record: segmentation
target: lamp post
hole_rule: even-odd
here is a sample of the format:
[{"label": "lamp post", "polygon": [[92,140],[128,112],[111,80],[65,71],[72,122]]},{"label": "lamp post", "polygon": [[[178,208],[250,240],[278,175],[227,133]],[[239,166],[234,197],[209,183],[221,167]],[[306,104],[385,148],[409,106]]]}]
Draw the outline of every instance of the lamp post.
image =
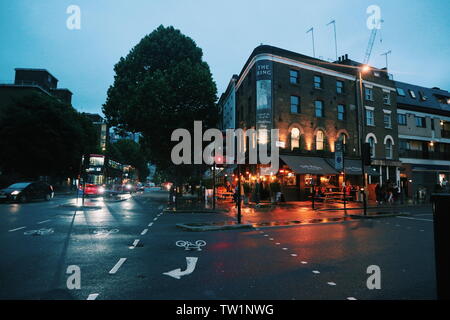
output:
[{"label": "lamp post", "polygon": [[[364,141],[363,135],[364,135],[363,125],[364,121],[363,110],[364,112],[363,99],[363,92],[362,77],[362,73],[367,73],[370,69],[369,65],[364,65],[358,69],[358,76],[357,81],[360,80],[356,87],[357,94],[358,112],[358,127],[359,143],[359,147],[361,158],[361,162],[362,176],[363,186],[361,190],[363,194],[363,205],[364,215],[367,215],[367,209],[366,188],[365,165],[365,159],[363,155],[364,151],[363,149]],[[359,92],[357,91],[359,87]]]}]

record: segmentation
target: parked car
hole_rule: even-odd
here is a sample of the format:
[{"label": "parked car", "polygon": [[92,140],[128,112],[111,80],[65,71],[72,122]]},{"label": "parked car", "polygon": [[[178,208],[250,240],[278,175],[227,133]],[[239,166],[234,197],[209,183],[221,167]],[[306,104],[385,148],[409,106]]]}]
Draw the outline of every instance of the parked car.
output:
[{"label": "parked car", "polygon": [[54,194],[53,187],[45,182],[38,181],[36,182],[21,182],[15,183],[4,189],[0,190],[0,200],[13,201],[17,201],[23,203],[31,200],[42,199],[48,201],[53,198]]}]

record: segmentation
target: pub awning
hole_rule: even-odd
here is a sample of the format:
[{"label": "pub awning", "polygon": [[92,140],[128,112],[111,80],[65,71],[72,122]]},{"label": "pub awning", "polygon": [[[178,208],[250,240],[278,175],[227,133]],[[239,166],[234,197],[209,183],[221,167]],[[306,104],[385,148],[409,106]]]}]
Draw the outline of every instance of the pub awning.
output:
[{"label": "pub awning", "polygon": [[280,155],[281,160],[287,164],[295,173],[300,174],[310,174],[329,175],[340,174],[336,170],[327,163],[324,158],[315,157],[297,156],[284,155]]},{"label": "pub awning", "polygon": [[[344,171],[346,175],[361,175],[362,173],[362,165],[361,160],[355,159],[344,159]],[[365,166],[365,173],[369,174],[370,175],[379,175],[379,173],[372,170],[370,166]]]}]

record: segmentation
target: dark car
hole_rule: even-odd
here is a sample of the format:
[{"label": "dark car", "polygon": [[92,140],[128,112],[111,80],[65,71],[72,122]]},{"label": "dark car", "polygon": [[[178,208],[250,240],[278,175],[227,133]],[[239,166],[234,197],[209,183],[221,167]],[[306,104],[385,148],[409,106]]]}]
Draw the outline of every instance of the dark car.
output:
[{"label": "dark car", "polygon": [[39,182],[21,182],[15,183],[4,189],[0,190],[0,200],[12,201],[25,202],[32,200],[41,199],[48,201],[53,198],[54,194],[52,186],[44,182],[37,181]]}]

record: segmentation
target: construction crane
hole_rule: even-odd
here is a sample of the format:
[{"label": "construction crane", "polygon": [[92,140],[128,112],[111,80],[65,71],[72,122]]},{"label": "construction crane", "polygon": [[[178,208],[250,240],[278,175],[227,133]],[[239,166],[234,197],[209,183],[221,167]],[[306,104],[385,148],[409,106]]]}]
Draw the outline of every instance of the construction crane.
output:
[{"label": "construction crane", "polygon": [[[385,21],[382,19],[380,19],[376,21],[376,26],[372,29],[368,44],[366,51],[364,60],[363,64],[368,64],[371,54],[374,43],[377,33],[378,30],[381,29],[381,24]],[[381,38],[380,41],[382,41]]]}]

